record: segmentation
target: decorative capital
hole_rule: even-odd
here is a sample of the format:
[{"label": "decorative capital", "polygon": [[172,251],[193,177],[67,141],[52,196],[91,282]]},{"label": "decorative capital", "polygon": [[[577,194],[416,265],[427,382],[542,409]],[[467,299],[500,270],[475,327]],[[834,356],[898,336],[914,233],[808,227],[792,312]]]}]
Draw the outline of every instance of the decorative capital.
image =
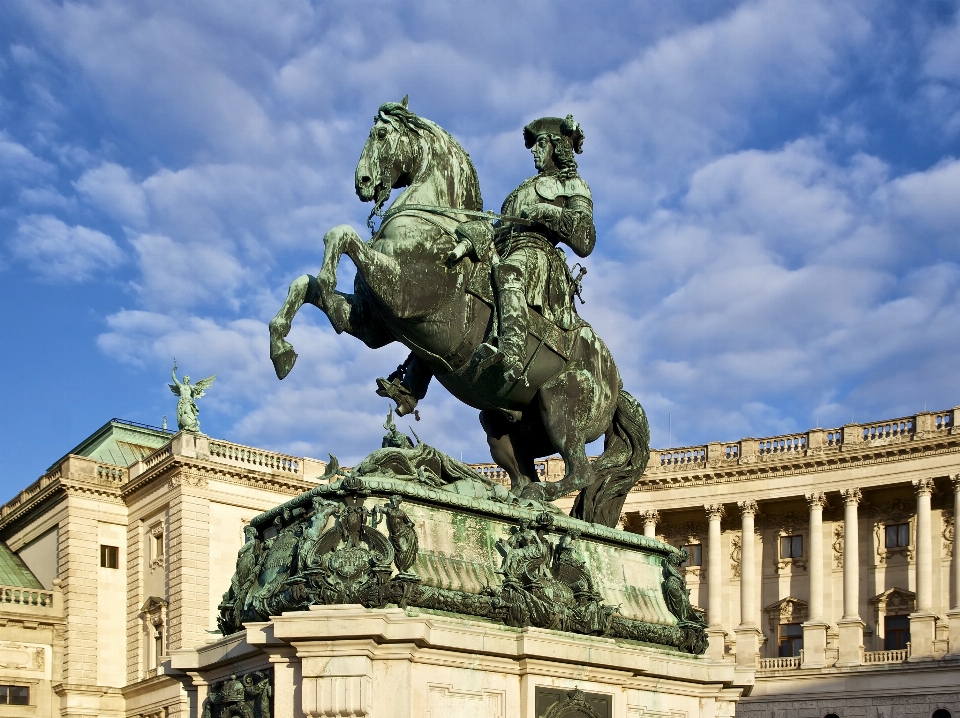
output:
[{"label": "decorative capital", "polygon": [[658,510],[648,510],[640,513],[641,519],[645,522],[651,522],[658,523],[660,519]]},{"label": "decorative capital", "polygon": [[738,503],[742,516],[755,515],[758,511],[758,506],[756,501],[752,500],[747,500]]},{"label": "decorative capital", "polygon": [[816,492],[805,495],[809,508],[812,510],[817,508],[822,509],[826,504],[825,494],[822,492]]},{"label": "decorative capital", "polygon": [[704,509],[707,515],[708,520],[719,520],[723,518],[725,511],[723,504],[705,504]]},{"label": "decorative capital", "polygon": [[851,488],[849,489],[845,489],[841,491],[841,495],[843,498],[846,505],[858,505],[862,499],[862,494],[858,488]]},{"label": "decorative capital", "polygon": [[928,496],[932,494],[934,487],[934,481],[930,478],[922,478],[914,481],[913,484],[918,496]]},{"label": "decorative capital", "polygon": [[955,474],[950,477],[950,479],[953,487],[956,492],[960,492],[960,474]]}]

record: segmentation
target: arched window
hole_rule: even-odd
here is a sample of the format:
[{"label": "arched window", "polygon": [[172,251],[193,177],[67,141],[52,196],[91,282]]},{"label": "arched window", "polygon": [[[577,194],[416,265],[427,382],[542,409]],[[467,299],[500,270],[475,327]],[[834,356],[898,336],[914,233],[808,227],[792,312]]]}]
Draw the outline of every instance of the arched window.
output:
[{"label": "arched window", "polygon": [[951,718],[951,714],[948,710],[944,709],[938,709],[932,713],[932,718]]},{"label": "arched window", "polygon": [[837,714],[833,713],[829,713],[825,715],[824,718],[839,718],[839,716]]}]

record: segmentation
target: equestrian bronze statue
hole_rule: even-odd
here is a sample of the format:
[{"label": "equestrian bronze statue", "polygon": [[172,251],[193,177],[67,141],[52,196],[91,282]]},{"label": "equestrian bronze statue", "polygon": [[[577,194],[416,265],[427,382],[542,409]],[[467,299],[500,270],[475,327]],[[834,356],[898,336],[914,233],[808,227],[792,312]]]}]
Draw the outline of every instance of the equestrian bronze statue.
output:
[{"label": "equestrian bronze statue", "polygon": [[[400,415],[413,411],[433,376],[456,397],[479,411],[493,460],[509,473],[513,492],[524,497],[550,501],[579,490],[571,515],[587,521],[615,527],[627,493],[641,477],[649,456],[649,428],[642,406],[624,389],[610,351],[590,325],[578,316],[574,300],[584,270],[574,278],[558,245],[563,242],[582,258],[591,253],[596,240],[589,186],[579,177],[574,154],[582,151],[583,131],[573,118],[541,118],[524,127],[524,143],[533,153],[537,174],[522,183],[506,198],[500,216],[484,212],[476,172],[467,153],[443,128],[409,110],[405,100],[381,105],[357,166],[354,188],[362,202],[374,201],[368,225],[378,216],[382,221],[370,240],[364,241],[350,225],[339,225],[324,234],[324,260],[318,276],[302,275],[291,284],[286,301],[270,324],[271,356],[279,379],[290,373],[297,355],[285,338],[298,309],[307,302],[324,311],[337,333],[347,332],[374,349],[398,340],[411,350],[410,358],[386,379],[378,379],[378,393],[395,399]],[[567,471],[559,482],[541,482],[535,470],[536,458],[560,453]],[[336,268],[345,253],[358,268],[352,295],[336,291]],[[604,453],[591,464],[586,456],[585,444],[605,436]],[[383,211],[393,189],[406,189]]]}]

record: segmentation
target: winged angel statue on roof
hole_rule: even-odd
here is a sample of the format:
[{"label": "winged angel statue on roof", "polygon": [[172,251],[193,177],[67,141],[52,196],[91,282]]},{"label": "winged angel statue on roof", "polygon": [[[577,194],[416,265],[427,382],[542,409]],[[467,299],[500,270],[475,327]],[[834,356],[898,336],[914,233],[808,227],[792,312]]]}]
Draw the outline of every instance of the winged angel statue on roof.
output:
[{"label": "winged angel statue on roof", "polygon": [[172,392],[178,396],[177,413],[178,429],[200,433],[200,424],[198,418],[199,410],[195,400],[204,395],[205,391],[216,379],[216,374],[191,384],[189,375],[183,375],[182,381],[178,381],[176,374],[177,370],[176,360],[175,359],[172,371],[173,384],[168,385]]}]

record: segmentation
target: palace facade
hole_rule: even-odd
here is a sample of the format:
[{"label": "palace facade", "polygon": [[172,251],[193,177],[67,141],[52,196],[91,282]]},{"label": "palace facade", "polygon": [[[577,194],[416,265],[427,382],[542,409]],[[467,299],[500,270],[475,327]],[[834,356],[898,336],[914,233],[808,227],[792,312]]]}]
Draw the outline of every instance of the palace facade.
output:
[{"label": "palace facade", "polygon": [[[754,683],[736,713],[749,718],[899,718],[905,716],[960,717],[960,560],[953,520],[960,508],[960,408],[865,424],[653,452],[646,474],[625,503],[622,526],[688,549],[686,575],[692,601],[705,610],[710,627],[710,659],[731,663]],[[170,676],[169,654],[215,641],[217,607],[230,582],[246,523],[254,516],[316,485],[326,464],[184,432],[178,434],[113,419],[0,509],[0,716],[102,716],[160,718],[199,716],[197,693]],[[548,458],[537,465],[545,481],[563,475],[563,461]],[[475,470],[505,481],[501,468],[479,463]]]}]

